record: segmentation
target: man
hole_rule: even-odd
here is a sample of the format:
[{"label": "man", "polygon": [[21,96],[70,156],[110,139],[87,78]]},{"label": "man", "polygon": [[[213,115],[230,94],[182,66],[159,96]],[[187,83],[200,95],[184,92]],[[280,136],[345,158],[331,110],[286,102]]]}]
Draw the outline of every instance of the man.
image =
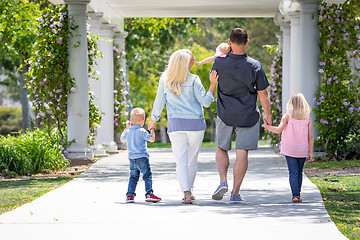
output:
[{"label": "man", "polygon": [[212,70],[216,70],[219,76],[217,93],[218,97],[217,102],[217,118],[216,122],[217,140],[216,162],[220,178],[220,184],[212,196],[213,200],[221,200],[228,190],[227,177],[227,172],[229,165],[229,160],[228,151],[231,150],[231,143],[233,132],[236,136],[236,158],[233,170],[233,175],[234,181],[230,199],[230,203],[237,203],[245,201],[239,194],[240,188],[248,167],[248,150],[256,150],[258,146],[260,114],[256,103],[258,96],[265,113],[264,119],[270,126],[272,122],[270,114],[270,100],[266,89],[269,85],[264,71],[259,61],[253,59],[247,56],[245,52],[249,42],[247,32],[240,28],[236,28],[231,31],[229,41],[232,52],[228,54],[226,58],[216,58]]}]

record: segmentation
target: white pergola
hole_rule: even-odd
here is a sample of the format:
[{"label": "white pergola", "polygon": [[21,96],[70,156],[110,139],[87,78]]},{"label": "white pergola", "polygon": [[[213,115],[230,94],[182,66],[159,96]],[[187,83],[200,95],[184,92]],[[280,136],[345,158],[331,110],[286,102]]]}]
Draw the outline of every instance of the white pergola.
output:
[{"label": "white pergola", "polygon": [[[302,92],[311,106],[315,107],[312,100],[320,82],[320,76],[318,72],[319,49],[318,45],[319,33],[317,24],[318,16],[318,7],[317,0],[219,0],[157,0],[153,1],[135,0],[51,0],[55,4],[64,3],[68,4],[69,14],[79,26],[75,35],[71,40],[70,45],[80,41],[80,46],[76,48],[69,48],[69,71],[71,76],[75,78],[78,90],[70,95],[68,102],[68,140],[75,139],[76,143],[72,144],[68,149],[70,159],[78,159],[92,158],[96,155],[100,156],[105,154],[104,146],[109,152],[118,150],[114,138],[114,100],[113,93],[114,87],[113,42],[118,43],[121,51],[125,49],[125,39],[127,34],[124,30],[124,17],[201,17],[205,18],[222,17],[236,17],[240,18],[261,17],[274,18],[275,23],[279,26],[280,31],[276,33],[283,56],[283,112],[289,98],[293,93]],[[104,57],[97,60],[97,69],[100,73],[100,81],[89,80],[87,72],[87,50],[86,27],[88,23],[93,34],[98,35],[103,39],[99,41],[99,48]],[[87,143],[89,115],[88,104],[88,93],[89,87],[95,94],[95,100],[101,111],[105,113],[95,143],[96,147],[90,148]],[[327,0],[331,3],[341,3],[345,0]],[[126,69],[126,62],[122,61],[122,69]]]}]

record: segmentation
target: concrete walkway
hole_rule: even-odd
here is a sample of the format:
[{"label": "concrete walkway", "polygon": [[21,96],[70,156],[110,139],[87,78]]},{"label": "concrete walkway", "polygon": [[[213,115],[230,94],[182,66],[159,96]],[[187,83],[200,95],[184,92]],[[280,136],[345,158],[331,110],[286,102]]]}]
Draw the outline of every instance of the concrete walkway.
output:
[{"label": "concrete walkway", "polygon": [[[303,203],[292,204],[285,159],[268,148],[264,148],[250,152],[248,171],[241,189],[241,195],[246,199],[245,203],[229,205],[229,191],[222,201],[211,200],[211,194],[219,184],[215,160],[215,149],[204,149],[200,153],[197,178],[194,194],[198,200],[192,205],[181,204],[181,194],[176,176],[174,159],[170,149],[150,149],[150,160],[152,168],[154,193],[164,199],[158,203],[145,203],[144,198],[145,189],[143,180],[138,183],[137,194],[134,204],[125,204],[125,197],[129,172],[126,151],[99,161],[91,168],[76,179],[32,202],[0,216],[0,240],[34,239],[39,240],[70,239],[83,240],[140,239],[262,239],[318,239],[337,240],[346,239],[337,229],[324,208],[318,189],[305,177],[302,190]],[[229,187],[232,188],[232,173],[229,171]],[[230,151],[230,159],[234,159],[234,151]]]}]

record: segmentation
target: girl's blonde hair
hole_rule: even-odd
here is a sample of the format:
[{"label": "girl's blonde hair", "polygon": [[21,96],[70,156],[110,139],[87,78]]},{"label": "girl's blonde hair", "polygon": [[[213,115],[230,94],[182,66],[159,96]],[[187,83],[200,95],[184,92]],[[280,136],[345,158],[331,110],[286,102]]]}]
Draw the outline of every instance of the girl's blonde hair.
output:
[{"label": "girl's blonde hair", "polygon": [[296,93],[291,97],[287,104],[287,113],[297,120],[303,120],[308,119],[310,115],[311,109],[304,96],[302,93]]},{"label": "girl's blonde hair", "polygon": [[187,80],[187,77],[189,69],[189,65],[191,60],[192,54],[190,50],[186,49],[182,49],[177,51],[172,54],[169,60],[169,64],[167,66],[165,70],[162,74],[162,78],[163,77],[165,82],[165,86],[169,88],[170,91],[174,94],[178,96],[181,94],[181,89],[180,85]]}]

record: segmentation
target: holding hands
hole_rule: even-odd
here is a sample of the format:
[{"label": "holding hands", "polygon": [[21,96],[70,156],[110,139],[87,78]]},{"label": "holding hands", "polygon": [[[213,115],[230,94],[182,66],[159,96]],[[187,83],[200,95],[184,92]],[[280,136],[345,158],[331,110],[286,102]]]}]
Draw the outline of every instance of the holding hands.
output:
[{"label": "holding hands", "polygon": [[148,129],[150,130],[155,128],[156,124],[157,123],[153,120],[151,120],[148,124]]}]

